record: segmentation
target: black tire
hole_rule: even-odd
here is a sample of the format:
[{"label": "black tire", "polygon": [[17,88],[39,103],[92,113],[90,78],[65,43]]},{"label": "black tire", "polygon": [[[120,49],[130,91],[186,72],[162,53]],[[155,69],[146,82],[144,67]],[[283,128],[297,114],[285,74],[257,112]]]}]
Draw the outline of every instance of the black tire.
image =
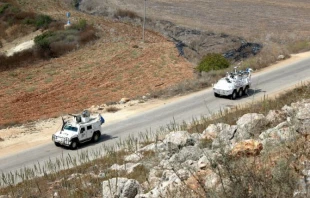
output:
[{"label": "black tire", "polygon": [[215,97],[219,97],[219,94],[215,93],[214,94]]},{"label": "black tire", "polygon": [[76,150],[78,146],[78,142],[75,138],[74,140],[72,140],[70,147],[70,149],[75,150]]},{"label": "black tire", "polygon": [[244,95],[243,90],[243,88],[240,88],[238,92],[238,97],[240,97],[240,98]]},{"label": "black tire", "polygon": [[93,142],[98,142],[100,138],[100,133],[96,132],[93,134],[92,141]]},{"label": "black tire", "polygon": [[249,89],[249,88],[250,87],[246,86],[244,91],[243,94],[244,96],[248,96],[249,94],[248,95]]},{"label": "black tire", "polygon": [[61,147],[60,143],[56,142],[54,142],[55,146],[59,147],[60,145]]},{"label": "black tire", "polygon": [[235,89],[231,95],[231,100],[235,100],[237,97],[237,91]]}]

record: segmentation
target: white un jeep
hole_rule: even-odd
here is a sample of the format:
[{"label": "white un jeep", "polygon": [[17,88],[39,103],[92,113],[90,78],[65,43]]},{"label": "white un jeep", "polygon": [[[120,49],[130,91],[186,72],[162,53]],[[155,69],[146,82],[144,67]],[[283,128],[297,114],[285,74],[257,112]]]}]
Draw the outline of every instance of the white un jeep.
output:
[{"label": "white un jeep", "polygon": [[248,92],[251,86],[251,75],[252,69],[248,68],[249,69],[237,71],[237,67],[234,67],[234,72],[228,73],[227,73],[226,77],[221,78],[217,83],[213,85],[214,96],[216,97],[223,96],[228,96],[231,98],[230,99],[234,100],[239,97],[241,97],[245,95],[248,95]]},{"label": "white un jeep", "polygon": [[99,114],[99,115],[95,117],[91,117],[89,112],[86,109],[82,114],[74,115],[70,115],[73,116],[73,120],[71,122],[67,121],[65,122],[63,118],[63,124],[61,130],[52,135],[52,139],[54,142],[56,146],[64,146],[72,148],[70,149],[75,149],[77,148],[79,144],[91,141],[96,142],[100,139],[101,135],[101,126],[104,122],[104,121],[103,117]]}]

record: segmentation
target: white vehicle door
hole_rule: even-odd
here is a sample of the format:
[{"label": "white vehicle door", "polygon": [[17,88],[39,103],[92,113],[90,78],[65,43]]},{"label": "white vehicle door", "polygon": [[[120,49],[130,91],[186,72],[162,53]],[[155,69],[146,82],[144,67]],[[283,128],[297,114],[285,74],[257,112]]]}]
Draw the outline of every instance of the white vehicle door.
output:
[{"label": "white vehicle door", "polygon": [[86,126],[87,139],[88,138],[92,138],[93,132],[94,129],[93,129],[92,125],[90,125]]},{"label": "white vehicle door", "polygon": [[85,141],[83,140],[87,139],[87,130],[86,132],[85,127],[81,127],[78,135],[79,136],[79,140],[81,141]]}]

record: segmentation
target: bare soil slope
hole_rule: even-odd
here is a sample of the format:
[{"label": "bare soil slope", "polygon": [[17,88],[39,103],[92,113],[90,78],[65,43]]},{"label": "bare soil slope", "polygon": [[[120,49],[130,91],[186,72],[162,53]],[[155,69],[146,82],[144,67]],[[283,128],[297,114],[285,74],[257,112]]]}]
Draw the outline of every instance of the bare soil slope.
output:
[{"label": "bare soil slope", "polygon": [[[177,51],[173,44],[157,33],[146,31],[146,42],[141,44],[141,28],[113,21],[107,21],[100,17],[91,16],[71,10],[72,14],[72,23],[80,18],[86,18],[88,22],[93,23],[99,31],[101,38],[94,43],[62,57],[29,65],[27,67],[6,71],[0,73],[0,125],[16,123],[47,118],[81,110],[95,104],[100,104],[119,100],[123,97],[130,97],[141,96],[153,90],[164,88],[186,79],[193,78],[192,65],[178,55]],[[35,1],[30,4],[28,1],[21,1],[25,9],[35,9],[43,13],[51,15],[55,18],[60,18],[69,8],[61,1]]]}]

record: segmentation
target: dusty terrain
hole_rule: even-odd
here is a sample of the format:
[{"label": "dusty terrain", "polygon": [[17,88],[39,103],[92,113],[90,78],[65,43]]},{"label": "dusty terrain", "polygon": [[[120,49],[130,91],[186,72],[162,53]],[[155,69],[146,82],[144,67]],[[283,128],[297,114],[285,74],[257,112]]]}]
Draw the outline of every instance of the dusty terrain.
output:
[{"label": "dusty terrain", "polygon": [[[1,150],[0,157],[2,157],[16,153],[22,151],[22,150],[31,148],[51,142],[51,137],[53,133],[60,129],[62,121],[60,116],[56,118],[51,118],[28,123],[20,126],[10,127],[0,130],[0,148]],[[106,124],[110,124],[119,120],[123,120],[141,112],[155,108],[172,102],[186,96],[179,96],[168,99],[155,99],[143,101],[144,100],[132,100],[127,103],[123,104],[118,104],[112,105],[120,110],[113,113],[107,111],[108,106],[104,105],[100,106],[94,105],[88,108],[92,113],[99,113],[106,119]],[[295,54],[289,59],[280,62],[269,67],[256,72],[252,75],[260,74],[262,72],[267,71],[276,67],[280,67],[305,58],[310,57],[310,52],[305,52],[307,53]],[[278,92],[268,96],[270,98],[276,96],[282,92]],[[69,118],[67,115],[65,118]],[[295,88],[295,86],[291,88]]]},{"label": "dusty terrain", "polygon": [[[59,116],[80,111],[91,106],[118,101],[124,97],[133,98],[142,96],[155,90],[163,89],[193,77],[193,65],[182,57],[178,57],[178,53],[174,44],[158,33],[151,31],[146,31],[146,43],[141,42],[142,37],[141,26],[133,26],[114,19],[90,15],[76,11],[65,3],[71,1],[39,0],[34,0],[30,2],[26,0],[19,0],[24,9],[51,15],[55,19],[66,21],[65,13],[69,10],[71,14],[71,21],[75,22],[82,18],[95,25],[101,38],[95,42],[59,58],[37,62],[26,67],[0,72],[0,123],[1,129],[8,125],[41,119],[43,122],[33,122],[19,127],[0,130],[0,147],[3,155],[50,141],[50,135],[59,128]],[[237,0],[227,1],[190,1],[186,0],[174,1],[157,0],[148,2],[148,16],[169,20],[187,26],[242,36],[255,40],[266,41],[278,41],[285,37],[284,42],[288,39],[295,40],[302,38],[308,38],[310,25],[307,21],[310,17],[310,2],[303,0],[293,3],[287,0],[253,1],[241,1]],[[114,0],[108,0],[109,5],[122,5],[122,9],[130,9],[143,14],[143,4],[139,4],[137,0],[128,1]],[[142,111],[145,106],[140,104],[128,109],[129,115],[124,111],[104,115],[112,121],[117,117],[123,118],[136,112]],[[40,133],[44,134],[41,139],[34,133]],[[85,7],[89,10],[95,9],[97,6]],[[10,50],[8,46],[13,44],[5,44],[4,48]],[[136,106],[143,107],[135,110]],[[15,41],[14,46],[19,44]]]},{"label": "dusty terrain", "polygon": [[[33,120],[42,119],[78,111],[95,104],[100,104],[117,101],[124,97],[133,98],[138,96],[142,96],[152,91],[168,87],[182,81],[193,77],[193,66],[182,57],[178,57],[178,53],[172,42],[168,42],[163,36],[153,32],[147,31],[145,44],[141,42],[141,28],[113,21],[106,21],[102,18],[94,17],[85,15],[88,21],[92,21],[98,29],[101,38],[94,43],[56,59],[52,59],[32,64],[25,67],[12,70],[4,71],[0,73],[0,97],[1,101],[0,108],[0,126],[17,123],[22,123]],[[73,10],[72,17],[72,23],[80,17],[85,17],[80,13],[76,13],[76,17]],[[57,17],[63,10],[55,10],[59,14],[47,13]]]},{"label": "dusty terrain", "polygon": [[[310,25],[308,21],[310,14],[310,2],[306,0],[293,1],[289,0],[261,0],[257,1],[247,0],[195,0],[177,0],[173,1],[165,0],[153,0],[147,1],[147,17],[169,20],[178,24],[209,31],[214,31],[231,35],[232,34],[256,41],[268,41],[281,40],[284,38],[295,40],[295,39],[308,37],[310,29]],[[115,7],[119,7],[123,9],[133,10],[143,16],[144,10],[143,1],[137,0],[123,1],[125,0],[93,0],[91,1],[82,1],[81,8],[86,11],[103,14]]]}]

